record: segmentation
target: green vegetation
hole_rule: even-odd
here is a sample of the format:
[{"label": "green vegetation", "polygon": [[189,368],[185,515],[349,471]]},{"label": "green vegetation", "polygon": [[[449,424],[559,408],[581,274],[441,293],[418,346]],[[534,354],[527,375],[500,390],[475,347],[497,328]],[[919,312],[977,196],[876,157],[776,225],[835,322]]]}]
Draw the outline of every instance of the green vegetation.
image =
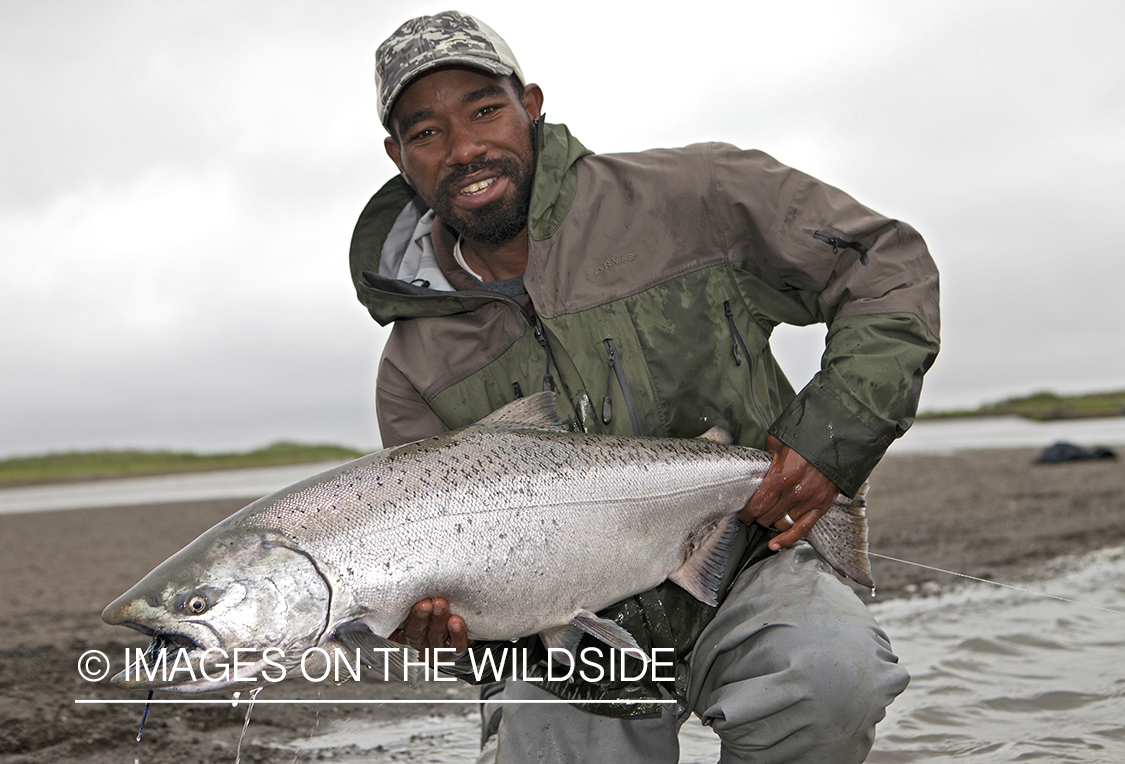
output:
[{"label": "green vegetation", "polygon": [[920,413],[918,419],[939,419],[946,418],[1015,415],[1038,421],[1060,419],[1125,415],[1125,390],[1117,391],[1068,396],[1061,396],[1049,391],[1039,392],[1023,397],[1006,399],[998,403],[986,404],[974,410],[931,412]]},{"label": "green vegetation", "polygon": [[206,454],[163,451],[101,451],[71,452],[0,460],[0,486],[46,482],[175,473],[294,464],[331,460],[346,461],[362,455],[360,451],[331,445],[309,445],[281,442],[251,452]]}]

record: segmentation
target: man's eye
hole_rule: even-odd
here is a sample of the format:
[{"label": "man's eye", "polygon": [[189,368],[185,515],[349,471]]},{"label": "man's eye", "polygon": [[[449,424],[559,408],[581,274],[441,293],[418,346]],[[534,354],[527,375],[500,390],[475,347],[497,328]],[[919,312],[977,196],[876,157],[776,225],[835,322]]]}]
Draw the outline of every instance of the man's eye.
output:
[{"label": "man's eye", "polygon": [[428,128],[419,131],[415,133],[411,136],[411,141],[421,140],[429,137],[433,134],[433,130]]}]

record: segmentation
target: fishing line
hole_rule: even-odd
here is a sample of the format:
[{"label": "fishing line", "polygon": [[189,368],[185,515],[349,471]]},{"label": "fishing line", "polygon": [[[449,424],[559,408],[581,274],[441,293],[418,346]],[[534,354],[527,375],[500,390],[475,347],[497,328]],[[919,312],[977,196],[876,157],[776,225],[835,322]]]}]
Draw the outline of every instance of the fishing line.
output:
[{"label": "fishing line", "polygon": [[976,577],[970,575],[897,558],[868,551],[867,555],[918,567],[960,577],[974,581],[1006,588],[1025,593],[1069,603],[1120,615],[1125,616],[1125,611],[1118,610],[1046,593],[992,580]]}]

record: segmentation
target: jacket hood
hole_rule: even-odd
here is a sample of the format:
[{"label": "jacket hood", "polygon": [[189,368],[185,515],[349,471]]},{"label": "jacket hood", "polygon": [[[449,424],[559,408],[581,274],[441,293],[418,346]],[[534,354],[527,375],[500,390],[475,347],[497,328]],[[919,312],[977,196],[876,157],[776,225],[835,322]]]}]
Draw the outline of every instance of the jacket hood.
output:
[{"label": "jacket hood", "polygon": [[[496,298],[476,292],[457,292],[449,285],[426,250],[433,213],[401,176],[397,174],[375,193],[362,212],[353,232],[350,250],[350,268],[358,299],[378,323],[385,325],[402,318],[447,315],[468,311]],[[548,124],[541,121],[537,130],[538,152],[529,211],[528,234],[532,241],[542,241],[552,236],[565,219],[577,191],[576,161],[590,153],[562,124]]]}]

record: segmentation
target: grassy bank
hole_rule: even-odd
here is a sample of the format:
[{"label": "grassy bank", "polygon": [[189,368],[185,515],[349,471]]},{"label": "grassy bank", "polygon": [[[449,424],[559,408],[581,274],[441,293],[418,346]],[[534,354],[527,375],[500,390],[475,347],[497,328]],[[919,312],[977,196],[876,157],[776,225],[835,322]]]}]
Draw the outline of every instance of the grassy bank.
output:
[{"label": "grassy bank", "polygon": [[207,470],[258,467],[324,461],[353,459],[363,454],[351,449],[328,445],[306,445],[282,442],[254,451],[235,453],[200,454],[188,452],[121,450],[71,452],[0,460],[0,487],[48,482],[202,471]]},{"label": "grassy bank", "polygon": [[1007,399],[997,403],[986,404],[976,409],[919,413],[918,420],[991,416],[1019,416],[1038,421],[1078,418],[1125,415],[1125,390],[1111,392],[1092,393],[1080,395],[1063,396],[1050,392],[1039,392],[1027,396]]}]

